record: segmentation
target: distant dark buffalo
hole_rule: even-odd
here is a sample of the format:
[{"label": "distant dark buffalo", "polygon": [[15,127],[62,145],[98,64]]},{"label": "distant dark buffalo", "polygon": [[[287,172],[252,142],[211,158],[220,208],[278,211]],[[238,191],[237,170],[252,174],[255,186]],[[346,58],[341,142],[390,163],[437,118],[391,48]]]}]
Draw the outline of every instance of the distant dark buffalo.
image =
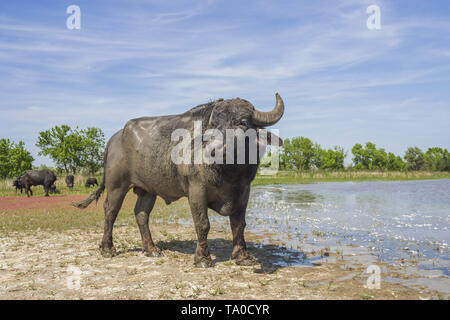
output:
[{"label": "distant dark buffalo", "polygon": [[90,187],[95,185],[98,186],[98,182],[96,178],[88,178],[85,184],[85,187]]},{"label": "distant dark buffalo", "polygon": [[49,192],[56,193],[56,186],[53,184],[56,180],[56,175],[51,171],[47,169],[43,170],[30,170],[23,174],[20,178],[21,183],[23,184],[26,191],[28,198],[32,193],[31,186],[43,185],[45,193],[45,196],[49,196]]},{"label": "distant dark buffalo", "polygon": [[56,185],[54,184],[52,185],[51,185],[49,189],[49,193],[56,194],[56,193],[60,193],[60,192],[57,188],[56,190]]},{"label": "distant dark buffalo", "polygon": [[72,190],[74,186],[74,176],[72,175],[67,175],[65,179],[66,184],[69,189]]},{"label": "distant dark buffalo", "polygon": [[21,180],[21,176],[17,177],[13,182],[13,187],[15,187],[15,191],[17,194],[17,190],[21,189],[20,190],[20,193],[23,193],[23,190],[25,187],[22,182]]},{"label": "distant dark buffalo", "polygon": [[[100,187],[85,200],[74,205],[79,208],[86,208],[90,203],[99,198],[106,188],[108,192],[104,204],[105,215],[104,232],[101,247],[103,256],[113,256],[115,252],[112,235],[114,223],[127,193],[131,188],[138,196],[134,211],[137,223],[139,227],[144,251],[151,256],[160,256],[160,249],[154,244],[149,228],[149,216],[158,195],[168,204],[182,197],[187,197],[190,205],[198,240],[194,256],[195,265],[203,267],[212,266],[212,260],[207,242],[207,238],[210,227],[207,209],[212,209],[221,215],[229,217],[233,240],[233,248],[231,256],[238,265],[252,265],[255,261],[248,252],[244,238],[245,218],[251,183],[258,170],[259,159],[246,160],[250,153],[255,155],[254,151],[250,152],[250,146],[254,150],[265,147],[275,141],[281,144],[280,137],[264,138],[266,126],[272,126],[280,120],[284,112],[284,104],[280,96],[276,93],[276,105],[272,111],[265,112],[257,110],[250,102],[239,98],[226,100],[220,99],[198,106],[182,114],[156,117],[144,117],[128,121],[125,127],[112,136],[107,144],[104,157],[104,176]],[[229,128],[249,135],[241,152],[245,161],[235,162],[237,146],[231,141],[221,145],[223,151],[232,150],[230,163],[199,164],[192,160],[193,152],[187,153],[187,162],[179,162],[173,158],[173,154],[179,154],[179,141],[173,139],[174,132],[182,130],[187,137],[187,151],[195,150],[197,145],[202,146],[196,137],[199,130],[201,135],[214,129],[224,136]],[[225,153],[217,157],[224,157]]]}]

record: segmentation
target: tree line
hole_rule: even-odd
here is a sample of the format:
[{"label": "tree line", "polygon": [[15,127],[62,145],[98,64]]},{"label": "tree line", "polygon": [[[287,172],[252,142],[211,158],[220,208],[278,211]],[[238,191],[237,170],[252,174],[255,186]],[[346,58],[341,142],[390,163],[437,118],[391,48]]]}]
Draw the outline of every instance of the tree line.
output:
[{"label": "tree line", "polygon": [[[445,149],[438,147],[433,147],[424,152],[418,147],[409,147],[406,151],[403,157],[396,155],[391,152],[386,152],[384,148],[378,148],[373,142],[368,142],[363,145],[358,143],[353,146],[351,151],[353,156],[351,165],[347,166],[348,169],[359,170],[403,171],[409,170],[450,171],[450,153]],[[348,154],[343,147],[337,146],[331,149],[324,149],[317,143],[313,143],[309,138],[303,137],[296,137],[291,139],[285,139],[283,145],[280,149],[280,168],[283,170],[308,170],[312,169],[331,170],[340,170],[345,169],[344,160]]]},{"label": "tree line", "polygon": [[[103,167],[103,156],[105,145],[105,139],[103,131],[99,128],[93,127],[89,127],[85,129],[73,128],[67,125],[60,125],[39,133],[38,140],[36,145],[40,150],[38,154],[48,156],[54,163],[58,172],[69,174],[70,173],[74,174],[84,170],[94,175],[99,169]],[[8,139],[0,139],[0,178],[16,177],[28,170],[32,169],[32,163],[34,160],[29,151],[24,148],[24,144],[21,140],[17,143],[12,142]]]},{"label": "tree line", "polygon": [[[384,148],[378,148],[373,142],[368,142],[363,145],[359,143],[355,144],[352,149],[352,164],[346,167],[344,163],[347,153],[340,145],[330,149],[324,149],[318,144],[305,137],[295,137],[291,139],[285,139],[283,145],[280,149],[280,170],[300,170],[305,171],[313,169],[330,170],[340,170],[344,169],[363,170],[401,171],[412,170],[450,171],[450,155],[447,149],[433,147],[424,152],[419,147],[409,147],[403,157],[390,152],[386,152]],[[85,129],[73,128],[67,125],[60,125],[39,133],[36,145],[40,150],[38,154],[50,157],[55,164],[57,171],[74,174],[84,170],[94,175],[103,165],[103,156],[105,145],[105,139],[103,131],[99,128],[91,127]],[[17,143],[12,142],[8,139],[0,139],[0,178],[15,177],[32,168],[33,156],[24,148],[24,144],[21,140]]]}]

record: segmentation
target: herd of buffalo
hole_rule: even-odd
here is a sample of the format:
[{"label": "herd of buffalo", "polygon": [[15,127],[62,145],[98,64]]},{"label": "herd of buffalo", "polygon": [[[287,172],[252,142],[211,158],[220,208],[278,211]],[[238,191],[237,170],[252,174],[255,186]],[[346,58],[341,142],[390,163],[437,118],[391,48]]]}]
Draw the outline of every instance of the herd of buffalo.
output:
[{"label": "herd of buffalo", "polygon": [[[15,179],[14,178],[13,185],[15,188],[16,194],[19,189],[22,194],[24,188],[28,197],[33,195],[31,188],[31,186],[35,186],[42,185],[44,188],[45,196],[49,196],[49,193],[57,193],[55,182],[57,179],[56,175],[50,170],[46,169],[42,170],[29,170]],[[67,175],[65,181],[68,188],[72,190],[74,186],[74,175]],[[86,187],[90,187],[95,185],[99,186],[96,178],[88,178],[85,184]]]}]

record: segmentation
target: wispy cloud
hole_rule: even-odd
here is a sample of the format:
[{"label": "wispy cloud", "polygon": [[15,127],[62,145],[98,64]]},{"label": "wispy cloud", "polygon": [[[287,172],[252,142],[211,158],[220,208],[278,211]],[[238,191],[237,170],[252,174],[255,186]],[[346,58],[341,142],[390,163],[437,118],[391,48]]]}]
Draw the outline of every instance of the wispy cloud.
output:
[{"label": "wispy cloud", "polygon": [[[241,96],[261,108],[270,108],[273,104],[273,93],[279,90],[287,105],[286,115],[279,125],[283,136],[305,135],[327,146],[339,144],[349,149],[363,138],[373,140],[390,150],[400,153],[409,145],[419,141],[425,146],[449,144],[450,130],[435,114],[448,115],[449,92],[445,88],[449,83],[450,21],[430,3],[428,13],[402,10],[401,5],[386,1],[376,1],[382,9],[382,29],[374,32],[366,28],[366,8],[373,1],[297,1],[293,2],[261,1],[237,2],[199,1],[195,3],[180,1],[134,1],[128,2],[80,2],[82,13],[82,30],[69,31],[65,27],[65,8],[60,4],[54,8],[41,6],[31,0],[20,13],[13,7],[4,9],[0,21],[0,115],[3,120],[0,136],[23,140],[37,154],[34,144],[38,131],[63,123],[82,126],[95,125],[103,128],[109,137],[131,117],[180,112],[213,98]],[[402,132],[400,141],[395,142],[385,132]],[[414,126],[431,128],[428,132],[415,133]],[[427,114],[422,110],[433,110]]]}]

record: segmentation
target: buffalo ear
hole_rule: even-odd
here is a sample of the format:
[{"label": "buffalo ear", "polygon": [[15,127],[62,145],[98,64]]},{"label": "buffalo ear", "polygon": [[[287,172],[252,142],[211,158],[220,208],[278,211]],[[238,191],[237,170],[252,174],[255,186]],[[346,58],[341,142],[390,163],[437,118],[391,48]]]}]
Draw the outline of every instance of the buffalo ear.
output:
[{"label": "buffalo ear", "polygon": [[283,140],[275,134],[271,132],[267,135],[267,143],[268,145],[272,145],[272,142],[278,140],[278,145],[279,147],[283,146]]}]

